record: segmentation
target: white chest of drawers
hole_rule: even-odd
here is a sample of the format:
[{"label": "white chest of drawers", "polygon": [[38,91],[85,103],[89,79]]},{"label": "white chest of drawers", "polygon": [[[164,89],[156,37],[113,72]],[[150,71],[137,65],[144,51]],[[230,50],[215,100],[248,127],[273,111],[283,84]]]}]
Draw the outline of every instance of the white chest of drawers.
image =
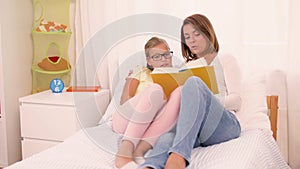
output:
[{"label": "white chest of drawers", "polygon": [[98,92],[65,92],[57,94],[47,91],[23,97],[19,99],[20,103],[20,116],[21,126],[22,148],[22,155],[23,159],[48,148],[64,141],[68,137],[72,135],[80,129],[86,127],[91,127],[96,125],[107,108],[109,101],[109,90],[105,89],[102,89]]}]

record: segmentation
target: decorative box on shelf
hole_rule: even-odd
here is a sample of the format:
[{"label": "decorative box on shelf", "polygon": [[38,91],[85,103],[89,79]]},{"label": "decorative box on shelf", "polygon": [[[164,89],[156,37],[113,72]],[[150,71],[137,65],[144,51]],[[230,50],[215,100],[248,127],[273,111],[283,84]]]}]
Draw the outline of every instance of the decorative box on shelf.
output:
[{"label": "decorative box on shelf", "polygon": [[22,153],[23,159],[48,148],[64,141],[68,137],[69,137],[82,128],[96,126],[102,115],[105,111],[109,102],[109,89],[101,89],[97,92],[66,92],[65,90],[61,93],[53,93],[49,90],[23,97],[19,99],[20,103],[20,117],[21,125],[22,147]]}]

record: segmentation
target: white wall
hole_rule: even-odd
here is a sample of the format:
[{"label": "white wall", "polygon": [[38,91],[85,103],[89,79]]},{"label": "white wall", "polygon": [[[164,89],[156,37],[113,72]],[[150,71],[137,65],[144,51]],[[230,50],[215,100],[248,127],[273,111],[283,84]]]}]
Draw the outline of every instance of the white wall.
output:
[{"label": "white wall", "polygon": [[8,0],[10,1],[1,0],[0,9],[1,32],[2,38],[1,37],[2,45],[2,62],[1,69],[3,70],[2,85],[4,93],[1,93],[1,97],[5,99],[4,105],[1,105],[5,110],[4,114],[5,124],[4,128],[6,133],[7,149],[8,151],[6,155],[8,159],[7,163],[10,164],[21,159],[21,137],[20,132],[19,109],[19,105],[18,98],[31,93],[31,67],[33,52],[31,36],[31,30],[33,17],[32,6],[32,0]]},{"label": "white wall", "polygon": [[0,166],[4,166],[6,161],[7,161],[7,157],[6,156],[7,152],[7,148],[6,146],[7,142],[5,138],[6,138],[5,127],[4,114],[2,114],[3,111],[4,113],[4,107],[2,106],[1,108],[1,105],[5,105],[4,104],[4,95],[1,95],[2,92],[4,91],[2,86],[3,82],[2,84],[3,78],[2,80],[3,75],[2,64],[2,52],[1,29],[1,24],[0,24],[0,114],[1,114],[0,121]]},{"label": "white wall", "polygon": [[289,64],[288,75],[288,93],[289,99],[288,97],[289,125],[289,162],[290,166],[294,169],[300,169],[300,160],[299,156],[300,152],[300,137],[299,133],[300,123],[299,124],[300,118],[300,106],[299,102],[300,98],[300,88],[299,90],[300,82],[300,60],[299,47],[300,31],[299,33],[300,28],[300,24],[299,20],[300,12],[299,10],[300,6],[300,0],[290,0],[290,20],[289,27],[290,25],[289,34],[289,56],[288,60]]}]

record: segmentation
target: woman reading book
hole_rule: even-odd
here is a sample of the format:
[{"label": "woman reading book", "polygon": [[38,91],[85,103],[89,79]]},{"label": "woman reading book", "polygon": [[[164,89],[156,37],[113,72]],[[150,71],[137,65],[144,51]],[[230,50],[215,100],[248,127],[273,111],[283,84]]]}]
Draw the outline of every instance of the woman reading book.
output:
[{"label": "woman reading book", "polygon": [[176,127],[170,132],[162,135],[147,158],[144,164],[141,165],[142,168],[152,168],[157,169],[161,168],[170,169],[183,169],[190,164],[192,149],[197,147],[214,145],[223,142],[239,137],[241,131],[239,122],[234,113],[240,109],[241,103],[240,91],[241,79],[240,69],[235,59],[229,55],[222,55],[218,53],[219,49],[218,41],[212,25],[206,16],[198,14],[194,14],[185,19],[181,28],[181,40],[182,54],[188,65],[190,64],[194,65],[199,64],[213,66],[215,70],[219,93],[214,95],[200,78],[193,76],[188,79],[184,84],[181,91],[181,101],[180,110]]},{"label": "woman reading book", "polygon": [[137,67],[126,79],[126,81],[121,98],[121,105],[117,112],[114,113],[112,123],[113,130],[118,133],[123,135],[118,151],[116,155],[115,164],[116,168],[137,168],[136,159],[141,159],[148,150],[151,149],[161,134],[169,131],[173,127],[176,122],[178,115],[180,103],[180,89],[175,89],[167,101],[164,96],[163,89],[158,85],[152,82],[150,74],[155,67],[172,67],[172,53],[166,41],[156,37],[152,37],[145,45],[145,50],[147,65],[147,67]]}]

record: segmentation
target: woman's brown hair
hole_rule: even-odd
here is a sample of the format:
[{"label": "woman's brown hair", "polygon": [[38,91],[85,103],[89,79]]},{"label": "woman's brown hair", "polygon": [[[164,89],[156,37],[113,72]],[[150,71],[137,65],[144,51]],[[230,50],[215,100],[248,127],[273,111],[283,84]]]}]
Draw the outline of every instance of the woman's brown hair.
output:
[{"label": "woman's brown hair", "polygon": [[189,24],[193,25],[195,29],[205,36],[209,43],[208,42],[209,46],[208,45],[207,49],[206,53],[218,52],[219,50],[219,45],[215,32],[211,23],[207,17],[203,15],[199,14],[195,14],[186,18],[183,22],[183,24],[181,28],[181,42],[182,54],[184,58],[186,61],[187,62],[191,60],[197,59],[195,55],[194,55],[186,44],[186,43],[183,31],[183,27],[188,24]]}]

